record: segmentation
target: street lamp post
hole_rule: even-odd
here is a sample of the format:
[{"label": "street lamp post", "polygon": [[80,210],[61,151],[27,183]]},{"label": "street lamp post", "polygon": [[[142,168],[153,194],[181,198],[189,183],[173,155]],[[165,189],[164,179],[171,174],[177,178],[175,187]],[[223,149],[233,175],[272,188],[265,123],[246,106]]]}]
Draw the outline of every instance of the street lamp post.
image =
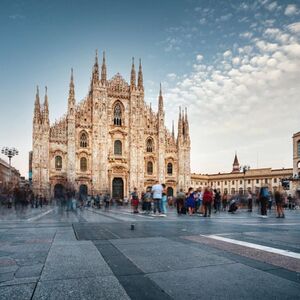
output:
[{"label": "street lamp post", "polygon": [[13,147],[11,148],[7,147],[3,147],[1,151],[2,154],[6,155],[9,159],[10,173],[9,171],[10,175],[10,181],[12,181],[12,174],[11,161],[12,157],[13,157],[19,154],[18,150],[17,149]]},{"label": "street lamp post", "polygon": [[9,159],[9,164],[11,167],[11,161],[12,157],[13,157],[19,154],[18,150],[17,149],[12,147],[12,148],[7,147],[3,147],[1,151],[2,154],[6,155]]}]

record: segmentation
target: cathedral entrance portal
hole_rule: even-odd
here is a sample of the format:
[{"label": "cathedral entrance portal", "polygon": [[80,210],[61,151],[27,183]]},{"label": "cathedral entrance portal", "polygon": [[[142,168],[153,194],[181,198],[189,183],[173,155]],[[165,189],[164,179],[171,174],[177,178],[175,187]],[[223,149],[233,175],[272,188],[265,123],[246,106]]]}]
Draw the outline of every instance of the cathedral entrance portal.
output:
[{"label": "cathedral entrance portal", "polygon": [[63,196],[64,190],[64,188],[62,184],[56,184],[54,187],[54,197],[55,199],[59,199],[63,197],[64,195]]},{"label": "cathedral entrance portal", "polygon": [[122,178],[114,178],[112,184],[112,197],[115,199],[123,199],[124,197],[124,183]]},{"label": "cathedral entrance portal", "polygon": [[80,198],[86,199],[86,198],[88,194],[88,189],[87,185],[83,184],[81,186],[80,184],[79,190],[79,194]]}]

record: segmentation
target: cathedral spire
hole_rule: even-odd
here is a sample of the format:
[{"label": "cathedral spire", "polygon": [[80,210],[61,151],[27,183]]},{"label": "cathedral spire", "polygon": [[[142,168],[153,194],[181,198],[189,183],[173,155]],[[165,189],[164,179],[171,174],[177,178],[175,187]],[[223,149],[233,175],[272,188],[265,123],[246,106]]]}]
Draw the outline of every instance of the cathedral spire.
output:
[{"label": "cathedral spire", "polygon": [[68,103],[68,107],[70,110],[71,106],[74,106],[75,104],[75,87],[74,83],[73,68],[71,68],[71,75],[69,87],[69,92]]},{"label": "cathedral spire", "polygon": [[106,60],[105,57],[105,51],[103,51],[102,67],[101,68],[101,82],[103,86],[106,83],[107,77]]},{"label": "cathedral spire", "polygon": [[159,99],[158,108],[159,106],[159,112],[163,112],[163,100],[162,91],[161,82],[160,84]]},{"label": "cathedral spire", "polygon": [[92,86],[97,85],[99,81],[99,73],[98,56],[98,51],[96,48],[95,62],[93,67],[92,80]]},{"label": "cathedral spire", "polygon": [[138,89],[143,90],[143,75],[142,68],[141,59],[139,59],[139,64],[138,79]]},{"label": "cathedral spire", "polygon": [[181,112],[181,107],[179,107],[179,111],[178,126],[178,139],[182,136],[183,132],[183,122]]},{"label": "cathedral spire", "polygon": [[39,87],[37,86],[35,102],[34,107],[34,122],[39,122],[41,117],[41,109],[40,104],[39,91]]},{"label": "cathedral spire", "polygon": [[132,63],[131,74],[131,78],[130,83],[131,89],[132,89],[136,87],[136,74],[134,62],[134,57],[132,57]]},{"label": "cathedral spire", "polygon": [[175,139],[175,135],[174,126],[174,120],[172,120],[172,135],[173,139]]},{"label": "cathedral spire", "polygon": [[45,86],[45,95],[43,107],[43,121],[45,124],[49,124],[49,108],[48,99],[47,90],[47,86]]},{"label": "cathedral spire", "polygon": [[185,129],[185,134],[187,138],[189,135],[189,125],[187,113],[187,109],[185,106],[185,119],[184,123]]}]

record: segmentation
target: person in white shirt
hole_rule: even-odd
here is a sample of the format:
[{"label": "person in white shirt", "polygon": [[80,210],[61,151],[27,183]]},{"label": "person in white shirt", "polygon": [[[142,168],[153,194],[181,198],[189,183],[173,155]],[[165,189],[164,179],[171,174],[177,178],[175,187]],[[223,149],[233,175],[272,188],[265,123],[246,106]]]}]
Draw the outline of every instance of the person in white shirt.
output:
[{"label": "person in white shirt", "polygon": [[155,185],[152,186],[152,190],[151,190],[154,203],[154,207],[153,211],[155,215],[157,209],[160,215],[161,212],[161,202],[163,189],[162,185],[158,183],[158,180]]}]

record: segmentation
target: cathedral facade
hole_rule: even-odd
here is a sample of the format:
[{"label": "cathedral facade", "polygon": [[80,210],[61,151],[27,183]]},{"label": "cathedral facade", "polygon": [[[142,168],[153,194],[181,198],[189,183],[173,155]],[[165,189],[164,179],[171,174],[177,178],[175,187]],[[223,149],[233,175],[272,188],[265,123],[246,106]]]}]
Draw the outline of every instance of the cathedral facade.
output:
[{"label": "cathedral facade", "polygon": [[174,132],[174,123],[171,132],[165,127],[165,114],[161,86],[158,98],[158,112],[153,111],[151,107],[146,104],[144,97],[143,75],[141,61],[139,64],[137,80],[134,62],[132,60],[130,83],[127,83],[119,73],[107,80],[106,62],[104,53],[101,68],[98,64],[97,52],[93,68],[90,87],[87,96],[80,102],[76,104],[74,79],[72,70],[70,79],[67,114],[58,121],[51,125],[49,121],[49,110],[47,88],[43,104],[40,103],[39,89],[37,89],[34,111],[33,123],[32,166],[32,180],[34,192],[49,197],[61,192],[66,189],[73,189],[82,194],[91,194],[108,193],[114,198],[121,198],[128,197],[135,187],[141,192],[158,181],[166,184],[169,196],[173,194],[180,188],[187,189],[191,183],[190,176],[190,145],[189,126],[187,112],[179,110],[177,137]]}]

